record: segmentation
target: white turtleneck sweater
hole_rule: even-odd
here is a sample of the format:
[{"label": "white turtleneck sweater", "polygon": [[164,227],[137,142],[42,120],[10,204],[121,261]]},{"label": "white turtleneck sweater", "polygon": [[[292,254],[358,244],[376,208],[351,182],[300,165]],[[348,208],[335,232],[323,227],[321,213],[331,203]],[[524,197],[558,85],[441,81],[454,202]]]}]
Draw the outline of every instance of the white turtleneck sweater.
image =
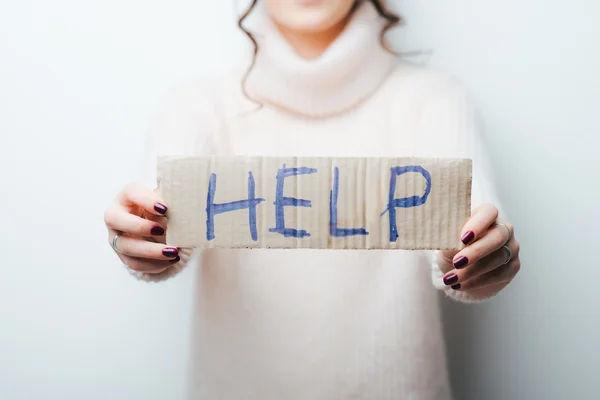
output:
[{"label": "white turtleneck sweater", "polygon": [[[437,298],[438,289],[459,301],[470,302],[482,300],[444,287],[434,252],[333,250],[238,250],[212,249],[200,251],[189,261],[190,251],[185,251],[180,263],[159,276],[135,274],[139,279],[158,281],[173,277],[188,264],[197,264],[195,318],[190,373],[190,397],[195,399],[226,400],[278,400],[397,399],[442,400],[450,398],[444,347]],[[345,31],[317,61],[301,60],[258,8],[249,25],[260,43],[259,56],[246,84],[248,94],[263,105],[261,109],[245,98],[240,88],[245,66],[238,72],[184,83],[173,89],[152,122],[149,144],[149,185],[154,185],[156,155],[201,155],[379,156],[386,157],[414,156],[467,157],[474,159],[473,205],[495,201],[484,164],[486,159],[473,123],[473,114],[461,85],[449,76],[405,63],[383,49],[378,40],[383,23],[368,1],[357,10]]]}]

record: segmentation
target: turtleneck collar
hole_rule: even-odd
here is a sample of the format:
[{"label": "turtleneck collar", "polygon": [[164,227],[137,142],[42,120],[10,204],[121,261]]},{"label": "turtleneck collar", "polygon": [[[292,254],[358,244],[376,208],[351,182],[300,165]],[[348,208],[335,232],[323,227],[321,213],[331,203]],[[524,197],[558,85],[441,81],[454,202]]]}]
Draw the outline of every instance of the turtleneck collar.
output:
[{"label": "turtleneck collar", "polygon": [[247,29],[253,33],[259,45],[259,50],[255,64],[246,81],[246,90],[249,96],[256,100],[293,113],[311,117],[326,117],[342,113],[355,107],[375,92],[388,76],[395,65],[395,57],[381,46],[380,37],[384,22],[370,2],[363,2],[355,11],[344,30],[320,57],[314,60],[307,60],[300,57],[278,31],[262,6],[257,7],[248,19],[246,25]]}]

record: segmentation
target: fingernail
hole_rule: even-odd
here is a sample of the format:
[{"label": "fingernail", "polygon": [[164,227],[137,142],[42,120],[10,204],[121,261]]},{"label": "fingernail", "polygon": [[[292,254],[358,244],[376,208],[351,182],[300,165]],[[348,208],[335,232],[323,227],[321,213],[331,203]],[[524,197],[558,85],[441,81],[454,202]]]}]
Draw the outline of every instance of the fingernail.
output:
[{"label": "fingernail", "polygon": [[466,257],[462,256],[453,261],[453,264],[456,269],[459,269],[465,267],[469,262],[469,261]]},{"label": "fingernail", "polygon": [[454,284],[458,281],[458,276],[455,274],[450,274],[446,276],[443,279],[444,284],[448,286]]},{"label": "fingernail", "polygon": [[450,287],[454,290],[459,290],[461,288],[461,284],[459,283],[454,285],[453,285]]},{"label": "fingernail", "polygon": [[176,263],[180,261],[180,256],[177,256],[177,257],[169,262],[173,263]]},{"label": "fingernail", "polygon": [[160,203],[155,203],[154,206],[154,210],[161,214],[165,215],[167,211],[167,207],[164,205]]},{"label": "fingernail", "polygon": [[163,249],[162,253],[165,257],[172,258],[177,257],[179,252],[176,248],[167,248]]},{"label": "fingernail", "polygon": [[466,245],[470,243],[474,238],[475,235],[473,231],[468,231],[462,236],[461,241]]},{"label": "fingernail", "polygon": [[159,226],[154,226],[151,230],[151,234],[155,236],[160,236],[164,235],[165,231],[163,227]]}]

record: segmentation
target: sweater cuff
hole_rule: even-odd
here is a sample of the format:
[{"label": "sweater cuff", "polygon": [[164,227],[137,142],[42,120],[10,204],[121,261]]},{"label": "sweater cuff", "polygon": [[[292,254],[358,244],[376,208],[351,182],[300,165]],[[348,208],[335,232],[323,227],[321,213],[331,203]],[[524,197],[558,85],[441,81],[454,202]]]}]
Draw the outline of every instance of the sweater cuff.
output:
[{"label": "sweater cuff", "polygon": [[471,304],[482,303],[494,297],[494,295],[486,296],[475,296],[470,293],[455,290],[444,284],[443,277],[445,274],[441,269],[438,262],[441,251],[433,251],[430,255],[431,276],[434,287],[439,290],[444,292],[445,296],[451,299],[462,303]]},{"label": "sweater cuff", "polygon": [[179,253],[180,261],[173,265],[161,273],[155,274],[148,273],[137,271],[130,269],[127,265],[123,264],[125,268],[132,276],[141,281],[150,282],[162,282],[170,279],[174,277],[186,268],[190,260],[193,255],[193,249],[181,249]]}]

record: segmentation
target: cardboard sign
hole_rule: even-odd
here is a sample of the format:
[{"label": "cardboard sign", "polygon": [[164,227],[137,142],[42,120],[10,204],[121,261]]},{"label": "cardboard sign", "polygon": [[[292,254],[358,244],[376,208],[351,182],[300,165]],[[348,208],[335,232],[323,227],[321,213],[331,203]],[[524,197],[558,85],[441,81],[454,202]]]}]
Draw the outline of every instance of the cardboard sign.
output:
[{"label": "cardboard sign", "polygon": [[167,244],[178,247],[355,249],[460,249],[459,233],[470,214],[471,176],[472,160],[464,159],[276,157],[161,157],[158,162],[158,187],[168,206]]}]

